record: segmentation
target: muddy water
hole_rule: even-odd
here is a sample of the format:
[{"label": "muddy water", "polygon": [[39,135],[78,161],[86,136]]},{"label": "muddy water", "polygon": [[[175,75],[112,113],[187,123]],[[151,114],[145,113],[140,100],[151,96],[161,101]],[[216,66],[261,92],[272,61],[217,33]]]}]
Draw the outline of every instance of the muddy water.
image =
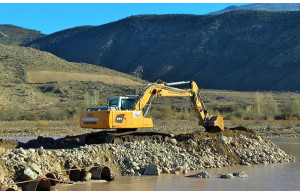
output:
[{"label": "muddy water", "polygon": [[[120,190],[124,191],[131,190],[168,190],[172,191],[185,190],[251,190],[300,190],[300,138],[269,138],[276,144],[280,146],[286,153],[294,155],[297,158],[295,163],[283,163],[262,165],[240,166],[236,166],[224,168],[210,169],[204,170],[211,174],[212,178],[207,179],[191,178],[184,177],[183,175],[163,174],[159,176],[137,176],[119,177],[111,182],[100,182],[90,181],[86,183],[79,183],[72,185],[57,185],[54,190],[67,190],[71,191],[78,190],[88,190],[92,191],[97,190],[113,190],[117,191]],[[245,171],[249,176],[249,178],[239,179],[222,179],[218,178],[218,174],[231,172],[236,171]],[[199,171],[188,172],[188,174],[201,172]]]}]

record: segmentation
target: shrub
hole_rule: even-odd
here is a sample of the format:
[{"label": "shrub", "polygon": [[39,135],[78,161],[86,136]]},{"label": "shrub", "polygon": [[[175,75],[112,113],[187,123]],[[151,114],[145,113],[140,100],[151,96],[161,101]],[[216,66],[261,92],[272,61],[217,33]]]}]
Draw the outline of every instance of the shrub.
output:
[{"label": "shrub", "polygon": [[300,103],[299,99],[295,100],[294,100],[288,104],[284,110],[284,113],[289,116],[300,118]]},{"label": "shrub", "polygon": [[268,94],[264,95],[258,92],[255,95],[254,99],[252,104],[243,109],[241,108],[237,109],[237,110],[234,115],[239,118],[243,118],[247,120],[251,120],[264,119],[264,120],[272,118],[280,114],[278,107],[277,101],[274,99],[272,94]]},{"label": "shrub", "polygon": [[37,126],[48,126],[48,121],[38,121]]},{"label": "shrub", "polygon": [[5,121],[13,121],[18,120],[18,119],[20,116],[20,112],[18,108],[12,108],[10,109],[1,109],[0,112],[0,120]]},{"label": "shrub", "polygon": [[35,113],[31,112],[27,112],[27,113],[21,115],[18,119],[19,120],[25,120],[34,121],[39,120],[39,115],[38,117]]},{"label": "shrub", "polygon": [[173,109],[172,111],[171,106],[163,105],[165,106],[156,107],[156,109],[153,109],[151,113],[152,117],[152,118],[156,119],[160,119],[163,120],[171,117],[171,116],[173,112]]},{"label": "shrub", "polygon": [[40,119],[43,120],[62,120],[68,117],[67,116],[67,115],[65,111],[61,108],[53,107],[54,108],[50,108],[46,110],[45,111],[42,115],[41,113]]},{"label": "shrub", "polygon": [[224,120],[231,120],[232,119],[232,115],[226,115],[224,118]]}]

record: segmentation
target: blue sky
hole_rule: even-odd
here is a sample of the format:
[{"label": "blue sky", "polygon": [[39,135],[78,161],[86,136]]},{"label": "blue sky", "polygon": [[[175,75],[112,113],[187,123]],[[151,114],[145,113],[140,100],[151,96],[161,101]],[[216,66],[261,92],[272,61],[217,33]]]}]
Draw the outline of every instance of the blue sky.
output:
[{"label": "blue sky", "polygon": [[181,4],[177,3],[171,4],[149,4],[143,3],[139,4],[135,3],[127,4],[109,4],[105,3],[91,4],[16,4],[8,4],[0,3],[0,24],[11,24],[31,29],[39,30],[43,33],[48,34],[68,28],[85,25],[100,25],[121,19],[131,15],[148,14],[205,14],[223,9],[228,6],[233,5],[245,5],[241,3],[210,3],[188,4]]}]

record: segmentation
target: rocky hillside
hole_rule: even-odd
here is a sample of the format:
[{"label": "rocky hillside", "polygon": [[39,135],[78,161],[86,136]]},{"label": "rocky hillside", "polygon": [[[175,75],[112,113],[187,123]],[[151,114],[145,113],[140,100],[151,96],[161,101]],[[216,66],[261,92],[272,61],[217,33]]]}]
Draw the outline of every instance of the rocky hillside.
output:
[{"label": "rocky hillside", "polygon": [[167,81],[194,80],[203,88],[242,90],[265,90],[300,91],[300,71],[300,51],[299,22],[300,12],[277,12],[255,11],[235,11],[218,15],[144,15],[129,17],[119,21],[99,26],[86,26],[69,29],[46,36],[25,45],[50,52],[69,61],[90,63],[103,66],[123,72],[140,76],[145,79],[152,81],[159,79]]},{"label": "rocky hillside", "polygon": [[255,4],[250,4],[239,6],[229,6],[222,10],[210,13],[211,14],[221,14],[227,12],[238,10],[256,10],[275,11],[300,11],[300,4],[298,3],[253,3]]},{"label": "rocky hillside", "polygon": [[14,45],[18,45],[25,44],[35,39],[43,37],[45,35],[38,31],[34,30],[27,29],[20,27],[12,25],[0,25],[0,44]]},{"label": "rocky hillside", "polygon": [[[50,53],[41,51],[31,48],[16,46],[0,45],[0,113],[0,118],[6,120],[13,120],[13,117],[18,117],[18,112],[22,111],[44,112],[47,108],[52,109],[53,115],[57,115],[55,108],[60,112],[70,106],[79,107],[85,104],[94,104],[105,103],[107,97],[118,94],[122,95],[135,93],[135,88],[143,85],[144,81],[116,71],[101,67],[84,63],[71,63],[57,57]],[[18,108],[15,110],[17,104]]]}]

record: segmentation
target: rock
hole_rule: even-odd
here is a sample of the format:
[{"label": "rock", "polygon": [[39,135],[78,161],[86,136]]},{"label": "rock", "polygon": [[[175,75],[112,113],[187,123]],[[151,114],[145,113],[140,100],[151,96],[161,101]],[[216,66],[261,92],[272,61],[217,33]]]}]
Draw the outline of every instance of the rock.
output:
[{"label": "rock", "polygon": [[172,139],[168,139],[167,142],[173,145],[176,145],[177,144],[177,140],[173,138]]},{"label": "rock", "polygon": [[129,173],[134,174],[135,173],[134,169],[130,168],[132,169],[129,169]]},{"label": "rock", "polygon": [[177,169],[174,170],[174,172],[178,172],[178,174],[182,174],[185,168],[183,166],[179,166],[175,168]]},{"label": "rock", "polygon": [[25,155],[27,155],[27,151],[22,148],[20,148],[18,152],[18,154]]},{"label": "rock", "polygon": [[168,168],[164,167],[162,169],[163,174],[164,173],[170,173],[170,170]]},{"label": "rock", "polygon": [[206,164],[212,164],[212,160],[211,157],[207,156],[205,156],[200,159]]},{"label": "rock", "polygon": [[86,171],[85,170],[82,174],[81,179],[83,181],[87,181],[91,179],[92,175],[90,172]]},{"label": "rock", "polygon": [[41,155],[43,155],[45,151],[43,148],[44,147],[40,147],[38,150],[38,154]]},{"label": "rock", "polygon": [[157,165],[150,163],[146,168],[144,174],[145,175],[160,175],[160,171]]},{"label": "rock", "polygon": [[239,171],[241,172],[234,172],[233,175],[234,176],[237,178],[245,178],[250,177],[243,171]]},{"label": "rock", "polygon": [[139,164],[135,162],[131,162],[131,166],[134,167],[138,167],[139,165]]},{"label": "rock", "polygon": [[229,174],[222,174],[221,173],[220,178],[229,179],[235,178],[232,173],[227,173]]},{"label": "rock", "polygon": [[255,148],[251,145],[249,145],[249,149],[251,150],[255,150]]},{"label": "rock", "polygon": [[219,140],[225,144],[226,144],[230,141],[226,138],[228,137],[222,136],[221,137],[220,135]]},{"label": "rock", "polygon": [[223,167],[222,166],[222,164],[220,162],[216,162],[215,164],[217,168]]},{"label": "rock", "polygon": [[5,180],[4,176],[0,175],[0,184],[4,183],[4,178]]},{"label": "rock", "polygon": [[187,169],[184,169],[183,172],[183,174],[187,174],[188,170],[187,172]]},{"label": "rock", "polygon": [[130,149],[131,147],[132,149],[133,144],[132,143],[129,143],[125,144],[125,147]]},{"label": "rock", "polygon": [[33,163],[30,165],[30,167],[31,169],[39,174],[43,173],[42,172],[40,168],[37,164]]},{"label": "rock", "polygon": [[6,151],[6,149],[2,147],[0,147],[0,155],[4,154]]},{"label": "rock", "polygon": [[26,168],[24,171],[24,175],[25,179],[29,180],[33,180],[37,178],[38,176],[38,174],[33,171],[29,168]]},{"label": "rock", "polygon": [[185,176],[187,177],[202,178],[209,178],[212,176],[209,174],[205,171],[192,175]]},{"label": "rock", "polygon": [[253,156],[252,152],[248,151],[246,152],[248,153],[246,153],[248,157],[252,157]]}]

